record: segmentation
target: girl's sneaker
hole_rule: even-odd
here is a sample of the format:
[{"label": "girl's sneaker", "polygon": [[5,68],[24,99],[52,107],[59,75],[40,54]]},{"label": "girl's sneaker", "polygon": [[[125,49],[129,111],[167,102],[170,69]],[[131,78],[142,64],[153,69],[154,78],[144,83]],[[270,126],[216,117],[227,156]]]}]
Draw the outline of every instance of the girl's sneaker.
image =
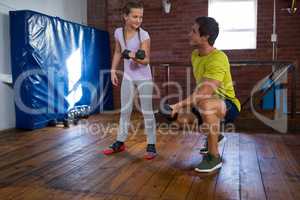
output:
[{"label": "girl's sneaker", "polygon": [[155,149],[155,144],[149,144],[147,145],[146,154],[144,155],[144,159],[149,160],[150,160],[154,159],[157,155],[156,148]]},{"label": "girl's sneaker", "polygon": [[111,146],[110,144],[109,148],[103,150],[102,153],[106,155],[110,155],[116,153],[124,151],[126,148],[123,142],[118,141],[114,142]]}]

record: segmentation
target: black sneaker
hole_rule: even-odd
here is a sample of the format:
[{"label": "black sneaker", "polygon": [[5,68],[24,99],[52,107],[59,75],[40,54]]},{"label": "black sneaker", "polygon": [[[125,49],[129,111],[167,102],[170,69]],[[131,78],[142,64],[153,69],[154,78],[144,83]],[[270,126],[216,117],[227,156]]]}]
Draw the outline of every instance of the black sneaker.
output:
[{"label": "black sneaker", "polygon": [[153,159],[157,156],[156,147],[155,149],[155,144],[149,144],[147,145],[146,154],[144,155],[144,159],[149,160]]},{"label": "black sneaker", "polygon": [[210,154],[211,153],[206,153],[208,154],[204,155],[203,159],[200,163],[195,169],[195,171],[200,172],[211,172],[218,169],[222,167],[222,160],[220,156],[217,157]]},{"label": "black sneaker", "polygon": [[[203,148],[200,149],[200,153],[203,154],[207,154],[208,152],[208,142],[207,137]],[[222,144],[226,141],[226,137],[222,134],[219,134],[218,139],[218,144]]]}]

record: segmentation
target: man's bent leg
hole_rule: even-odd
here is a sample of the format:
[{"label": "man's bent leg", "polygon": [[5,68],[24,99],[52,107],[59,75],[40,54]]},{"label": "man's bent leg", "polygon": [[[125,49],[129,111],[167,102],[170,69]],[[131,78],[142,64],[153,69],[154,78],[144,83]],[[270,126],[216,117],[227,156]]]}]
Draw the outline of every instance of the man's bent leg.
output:
[{"label": "man's bent leg", "polygon": [[211,172],[221,167],[222,165],[222,161],[218,151],[218,136],[220,133],[220,121],[225,115],[226,111],[226,107],[223,101],[218,99],[208,99],[199,103],[199,108],[203,122],[203,126],[205,126],[204,132],[205,131],[206,131],[208,135],[208,146],[209,152],[205,155],[204,155],[202,160],[199,165],[195,168],[195,171],[202,172]]},{"label": "man's bent leg", "polygon": [[208,148],[210,153],[215,156],[219,155],[218,150],[218,137],[220,133],[220,123],[221,119],[225,117],[226,111],[226,106],[223,100],[217,99],[207,99],[202,101],[198,104],[198,108],[200,111],[203,122],[203,124],[205,127],[204,131],[207,133],[208,137]]}]

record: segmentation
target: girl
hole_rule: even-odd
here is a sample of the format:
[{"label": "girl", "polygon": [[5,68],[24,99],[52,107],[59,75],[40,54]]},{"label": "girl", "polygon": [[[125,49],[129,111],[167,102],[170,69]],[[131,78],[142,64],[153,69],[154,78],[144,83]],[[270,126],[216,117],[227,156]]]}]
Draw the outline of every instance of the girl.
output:
[{"label": "girl", "polygon": [[144,157],[146,159],[152,159],[157,155],[155,146],[156,140],[156,124],[152,108],[152,99],[153,85],[151,71],[149,64],[150,62],[150,38],[148,32],[142,29],[141,25],[143,17],[143,3],[131,1],[127,3],[123,9],[123,17],[125,21],[124,27],[118,28],[116,29],[114,34],[115,40],[115,48],[112,62],[111,79],[114,86],[119,86],[119,81],[117,75],[117,67],[119,64],[122,57],[124,60],[124,73],[121,88],[121,107],[120,124],[117,139],[111,146],[103,151],[106,156],[115,153],[120,152],[125,150],[124,142],[128,135],[128,127],[132,110],[134,95],[134,88],[137,86],[147,135],[147,144],[146,153]]}]

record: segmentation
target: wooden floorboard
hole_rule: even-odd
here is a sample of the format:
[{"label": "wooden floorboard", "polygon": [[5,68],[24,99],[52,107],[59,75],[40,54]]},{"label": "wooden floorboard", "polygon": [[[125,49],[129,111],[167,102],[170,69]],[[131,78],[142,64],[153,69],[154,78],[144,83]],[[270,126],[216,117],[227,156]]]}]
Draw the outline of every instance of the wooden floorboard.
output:
[{"label": "wooden floorboard", "polygon": [[[202,174],[197,172],[191,171],[193,180],[192,179],[192,184],[187,194],[185,199],[190,200],[212,199],[214,199],[215,195],[214,191],[215,191],[218,178],[219,174],[219,171],[217,172],[210,173],[206,174]],[[185,165],[187,169],[194,170],[198,163],[199,164],[203,157],[202,155],[199,154],[200,147],[203,146],[204,140],[205,139],[203,139],[198,141],[198,143],[194,146],[196,147],[194,151],[189,155],[189,160],[191,161],[186,162]],[[224,145],[219,145],[219,151],[221,156],[223,156],[224,150],[224,146],[226,145],[222,144]],[[190,163],[191,167],[188,167]]]},{"label": "wooden floorboard", "polygon": [[[136,195],[146,183],[147,185],[149,181],[158,171],[168,159],[172,159],[177,153],[179,151],[180,143],[186,139],[186,137],[181,136],[175,137],[171,135],[167,135],[169,136],[165,136],[165,139],[162,138],[158,143],[161,147],[161,149],[159,149],[159,156],[155,160],[148,162],[143,162],[139,169],[132,171],[130,176],[126,182],[125,182],[116,189],[115,193],[123,194],[128,195]],[[133,185],[136,187],[131,187]]]},{"label": "wooden floorboard", "polygon": [[[131,134],[126,143],[127,151],[110,156],[101,155],[101,150],[105,148],[115,140],[116,134],[116,129],[108,133],[93,134],[88,131],[86,123],[78,126],[72,126],[68,129],[53,127],[38,130],[22,132],[18,130],[11,130],[11,135],[7,132],[0,136],[0,200],[38,200],[43,199],[50,200],[117,200],[170,200],[251,199],[272,199],[296,200],[300,199],[300,135],[269,133],[225,133],[227,140],[225,144],[218,146],[223,159],[223,166],[219,171],[209,174],[198,173],[193,170],[203,157],[198,151],[204,142],[205,136],[199,132],[168,131],[168,134],[158,132],[157,143],[158,156],[155,160],[147,161],[143,159],[146,146],[146,137],[142,128],[136,135]],[[89,126],[93,123],[103,124],[119,121],[117,116],[94,116],[89,119]]]},{"label": "wooden floorboard", "polygon": [[[143,159],[143,155],[141,155],[145,153],[146,142],[145,144],[144,142],[140,148],[142,150],[142,154],[141,154],[137,157],[131,160],[132,161],[126,164],[128,165],[118,165],[120,166],[114,170],[119,172],[115,173],[107,179],[100,185],[95,186],[96,191],[101,192],[106,192],[124,195],[133,195],[133,193],[130,193],[122,192],[122,186],[127,185],[132,185],[127,182],[133,177],[136,175],[144,179],[139,182],[140,183],[135,183],[135,188],[138,188],[142,181],[148,180],[146,174],[143,174],[143,171],[146,170],[150,173],[154,166],[152,161],[145,162]],[[164,150],[168,150],[167,141],[163,139],[160,139],[157,143],[157,148],[163,150],[158,152],[159,154],[164,153]],[[136,182],[139,179],[135,179]]]},{"label": "wooden floorboard", "polygon": [[34,156],[32,155],[26,159],[24,159],[15,163],[10,164],[0,171],[0,183],[4,184],[7,183],[13,182],[22,177],[26,175],[34,173],[34,172],[45,168],[46,167],[54,166],[63,161],[68,160],[68,158],[72,157],[76,154],[80,153],[85,147],[94,144],[98,141],[96,138],[92,137],[87,134],[83,134],[83,135],[76,137],[76,139],[71,138],[63,143],[58,142],[55,144],[55,140],[53,141],[52,146],[48,147],[40,152]]},{"label": "wooden floorboard", "polygon": [[[161,195],[161,199],[185,199],[188,193],[193,182],[193,173],[194,175],[193,169],[187,168],[185,168],[184,163],[190,161],[186,159],[188,158],[189,160],[189,156],[196,147],[197,143],[203,138],[198,136],[198,134],[193,133],[185,136],[189,138],[184,144],[184,148],[182,148],[180,154],[179,153],[175,162],[170,164],[169,166],[172,166],[164,170],[169,171],[174,170],[174,174],[171,178],[171,180],[165,188],[164,192]],[[200,155],[199,157],[198,155],[199,159],[200,161]]]},{"label": "wooden floorboard", "polygon": [[262,179],[264,187],[265,192],[267,199],[293,199],[289,188],[286,183],[284,179],[284,175],[281,170],[276,157],[273,151],[272,146],[270,141],[272,137],[266,137],[266,135],[261,134],[263,135],[257,135],[255,136],[257,155],[261,172]]},{"label": "wooden floorboard", "polygon": [[[183,158],[181,157],[187,154],[185,153],[189,150],[190,146],[193,146],[197,140],[196,141],[194,137],[191,137],[185,136],[185,139],[181,141],[179,146],[175,152],[177,153],[170,156],[169,157],[169,158],[164,161],[162,165],[156,173],[151,177],[147,183],[143,185],[143,186],[137,194],[137,196],[144,196],[148,197],[157,198],[161,197],[163,194],[167,189],[176,173],[176,169],[173,167],[178,161],[179,160]],[[178,190],[180,189],[182,188],[178,188]]]},{"label": "wooden floorboard", "polygon": [[234,133],[226,136],[227,141],[224,147],[223,156],[222,156],[224,164],[220,171],[215,190],[215,199],[229,199],[236,200],[240,199],[239,194],[240,172],[239,168],[240,164],[239,154],[240,152],[239,146],[240,138],[238,133]]},{"label": "wooden floorboard", "polygon": [[239,151],[240,165],[239,169],[240,177],[240,199],[244,200],[245,199],[258,199],[262,200],[266,199],[263,182],[261,175],[261,169],[259,165],[256,148],[256,143],[254,138],[255,136],[250,135],[240,134],[240,144]]},{"label": "wooden floorboard", "polygon": [[282,136],[277,136],[269,140],[273,151],[280,169],[282,174],[284,174],[284,179],[286,184],[289,189],[291,196],[295,199],[300,199],[300,167],[290,152],[286,145],[282,139]]}]

